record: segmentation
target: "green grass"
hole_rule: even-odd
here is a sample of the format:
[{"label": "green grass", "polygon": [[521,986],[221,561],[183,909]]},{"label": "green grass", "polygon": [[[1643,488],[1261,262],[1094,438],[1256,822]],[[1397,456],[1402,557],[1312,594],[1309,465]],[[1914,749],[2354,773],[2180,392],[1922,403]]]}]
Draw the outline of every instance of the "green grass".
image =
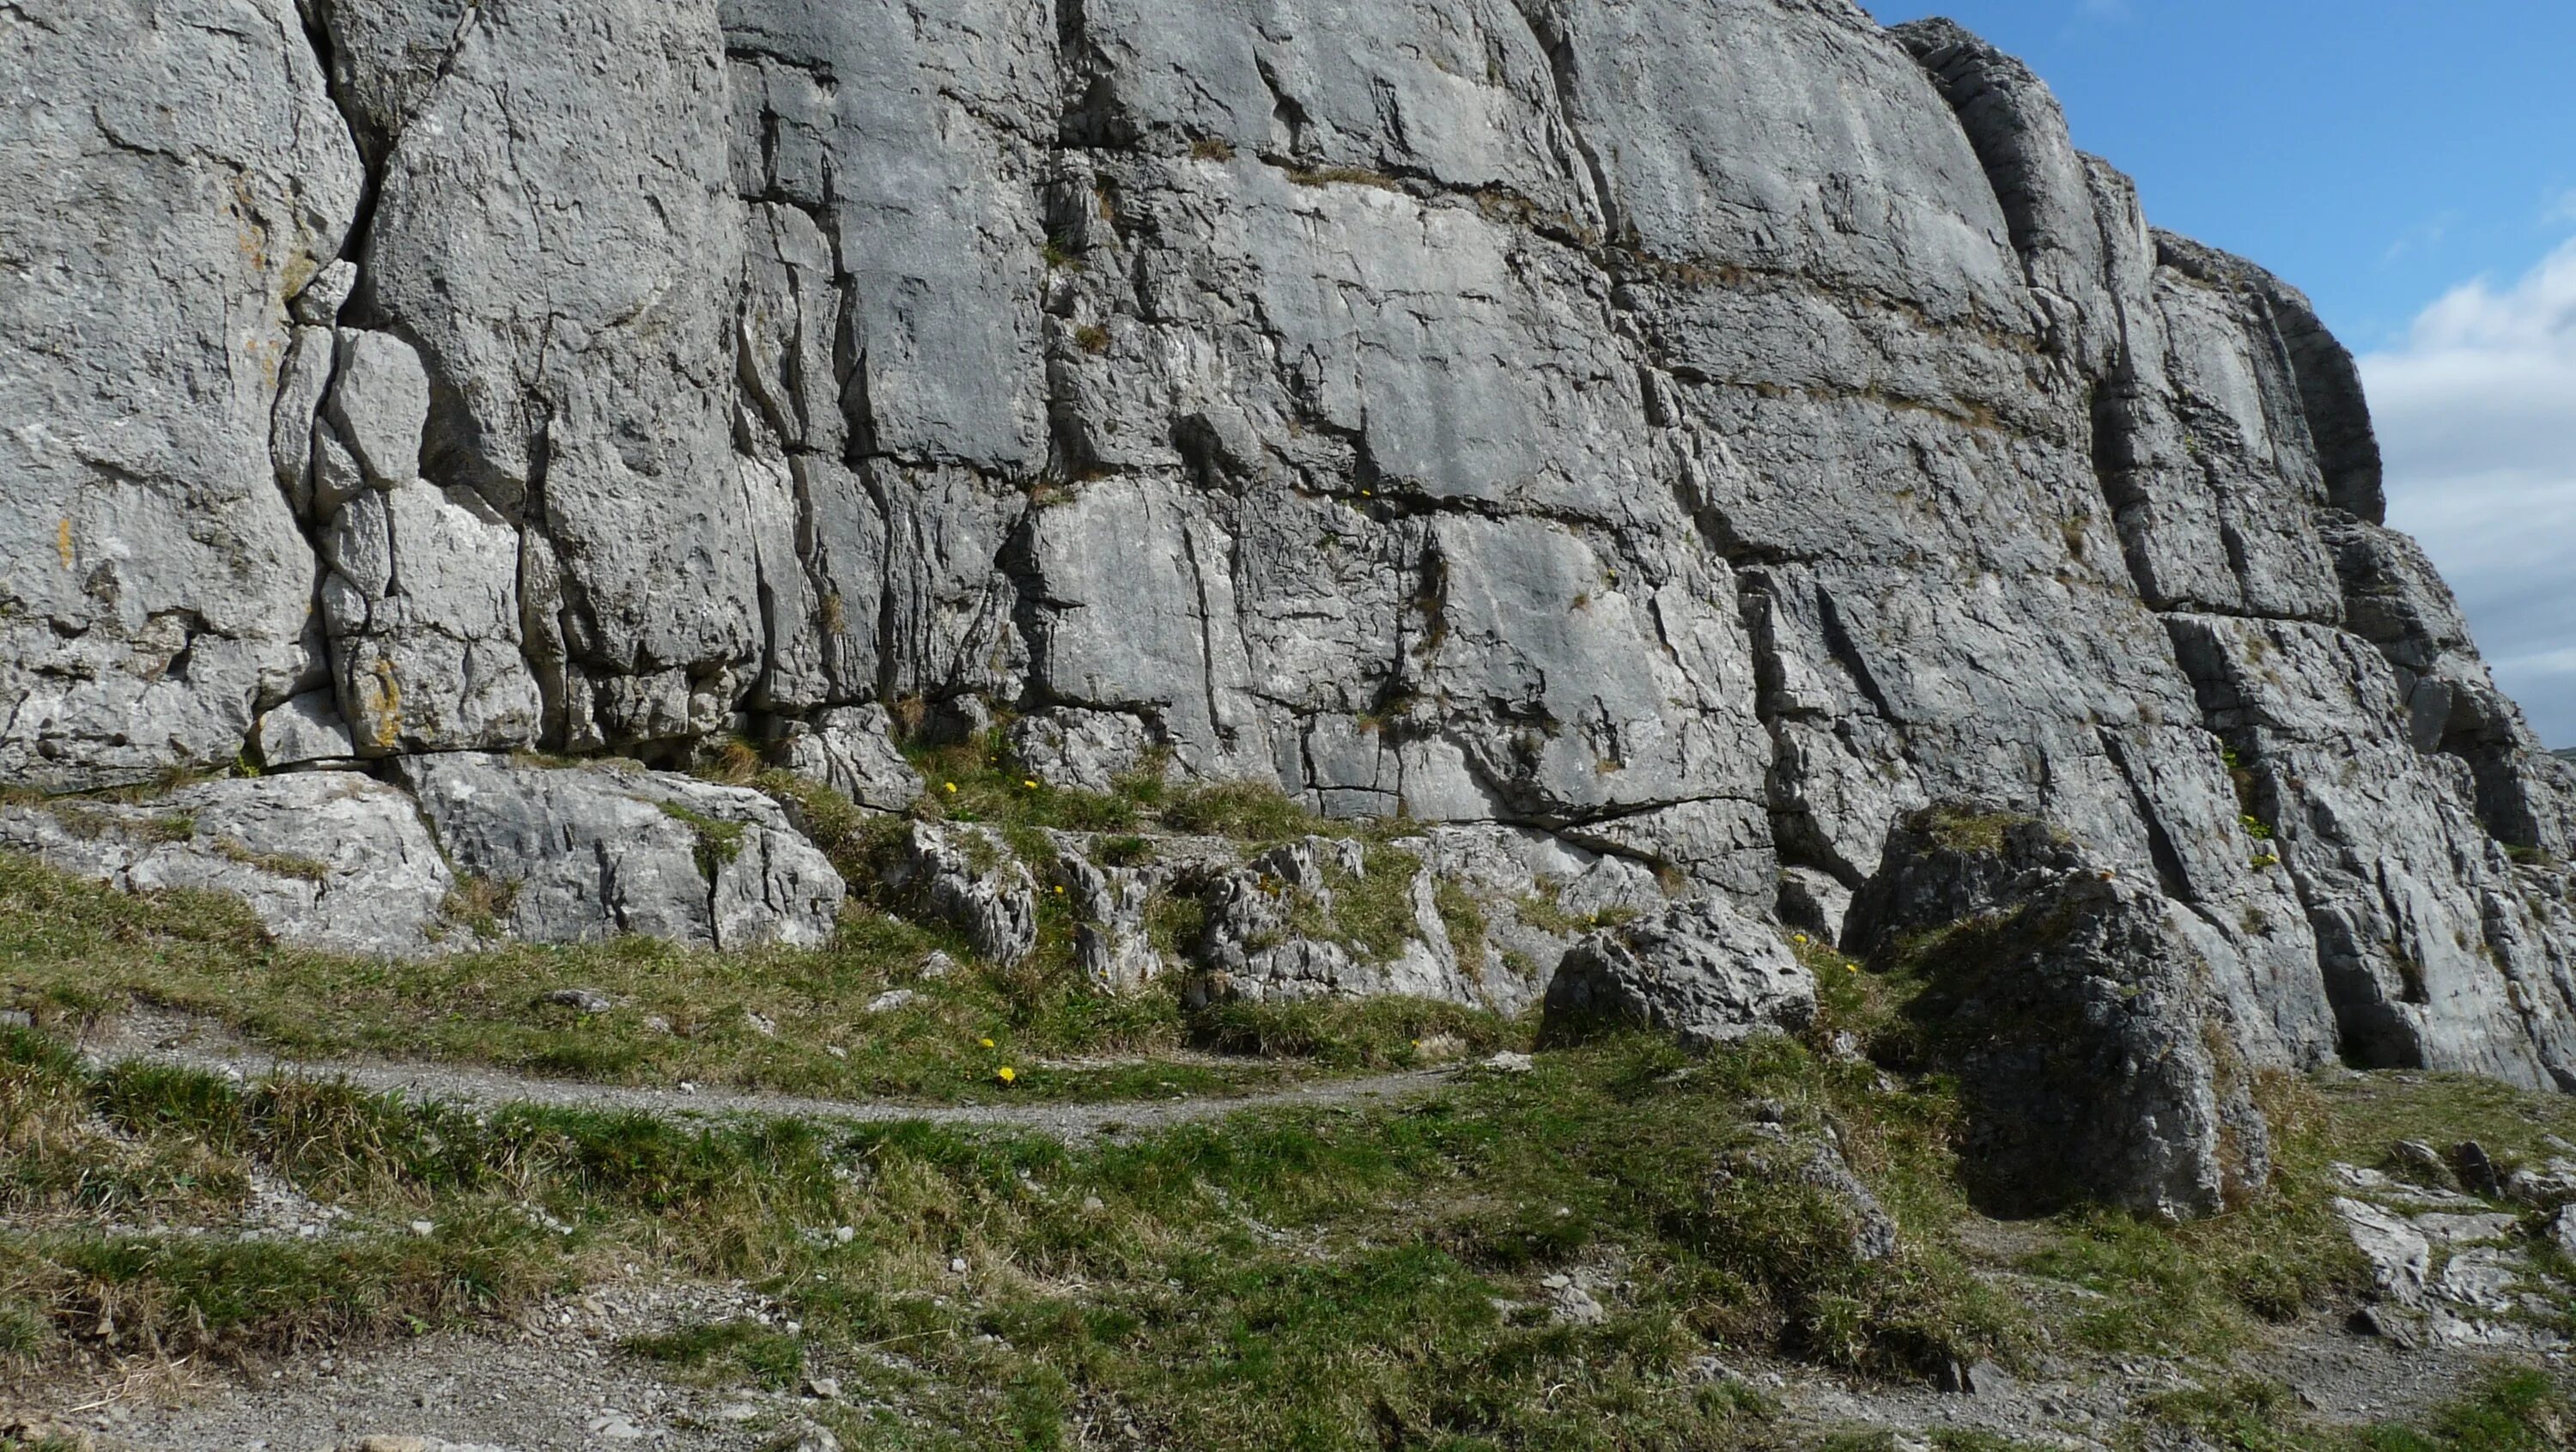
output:
[{"label": "green grass", "polygon": [[2567,1386],[2534,1369],[2498,1366],[2483,1373],[2458,1396],[2433,1408],[2419,1425],[2384,1423],[2358,1427],[2323,1427],[2304,1416],[2290,1390],[2260,1379],[2237,1379],[2203,1390],[2164,1394],[2146,1399],[2139,1408],[2147,1417],[2228,1452],[2551,1452],[2568,1447],[2576,1409]]},{"label": "green grass", "polygon": [[712,1379],[746,1379],[772,1390],[794,1389],[804,1366],[804,1347],[797,1338],[753,1323],[738,1322],[690,1324],[667,1333],[634,1336],[623,1341],[620,1348],[641,1358],[696,1372]]},{"label": "green grass", "polygon": [[[245,1357],[497,1319],[632,1263],[687,1276],[748,1279],[802,1326],[799,1334],[730,1324],[643,1332],[628,1348],[708,1380],[783,1385],[810,1368],[908,1408],[897,1446],[1060,1446],[1080,1418],[1111,1408],[1183,1446],[1374,1448],[1391,1427],[1407,1445],[1683,1448],[1730,1437],[1758,1400],[1712,1393],[1684,1373],[1709,1347],[1790,1348],[1832,1363],[1909,1376],[1939,1356],[1992,1353],[2012,1340],[2011,1316],[1966,1274],[1921,1202],[1893,1196],[1917,1241],[1894,1266],[1855,1265],[1813,1191],[1715,1174],[1744,1140],[1748,1097],[1786,1102],[1798,1123],[1845,1123],[1855,1159],[1894,1183],[1940,1181],[1936,1120],[1871,1104],[1882,1091],[1786,1042],[1697,1062],[1654,1040],[1623,1038],[1545,1060],[1533,1075],[1475,1075],[1411,1103],[1253,1114],[1074,1148],[1043,1139],[760,1121],[690,1129],[632,1116],[522,1107],[473,1115],[302,1082],[241,1087],[179,1070],[85,1071],[37,1034],[6,1038],[12,1072],[46,1103],[46,1134],[95,1133],[147,1158],[211,1155],[237,1186],[256,1168],[351,1210],[350,1233],[312,1242],[242,1242],[219,1234],[110,1234],[73,1199],[0,1232],[0,1301],[39,1321],[27,1354],[85,1341],[125,1352]],[[1598,1327],[1552,1324],[1542,1277],[1598,1267],[1611,1317]],[[223,1225],[240,1192],[208,1187],[164,1208],[167,1225]],[[5,1151],[12,1172],[40,1153],[24,1135]]]},{"label": "green grass", "polygon": [[[549,1296],[628,1274],[743,1281],[779,1305],[780,1321],[640,1328],[624,1349],[695,1382],[788,1388],[807,1374],[840,1379],[844,1446],[919,1448],[1079,1446],[1085,1426],[1133,1425],[1147,1446],[1690,1449],[1811,1441],[1752,1389],[1693,1376],[1701,1356],[1783,1355],[1872,1377],[1915,1380],[1954,1360],[2151,1352],[2222,1366],[2272,1319],[2329,1304],[2353,1284],[2320,1208],[2327,1160],[2401,1132],[2439,1137],[2472,1124],[2500,1149],[2533,1144],[2563,1120],[2551,1101],[2432,1076],[2382,1075],[2265,1087],[2285,1151],[2282,1187],[2236,1215],[2179,1229],[2091,1211],[2017,1227],[2031,1252],[1984,1250],[1953,1152],[1962,1109],[1939,1078],[1905,1079],[1810,1046],[1901,1020],[1905,987],[1810,943],[1797,949],[1825,983],[1811,1043],[1771,1037],[1695,1058],[1650,1035],[1614,1035],[1540,1058],[1531,1074],[1470,1073],[1405,1101],[1275,1109],[1081,1143],[900,1124],[859,1127],[767,1120],[684,1126],[637,1115],[521,1106],[473,1113],[297,1080],[246,1085],[166,1067],[88,1068],[46,1033],[0,1030],[0,1361],[22,1370],[90,1348],[121,1354],[248,1359],[510,1320]],[[2550,1384],[2502,1372],[2414,1428],[2318,1429],[2261,1382],[2143,1404],[2140,1417],[2245,1452],[2535,1452],[2566,1423]],[[1380,1002],[1353,1020],[1310,1006],[1232,1009],[1214,1020],[1249,1048],[1351,1067],[1403,1063],[1435,1037],[1478,1051],[1510,1030],[1449,1008]],[[1845,1207],[1777,1167],[1768,1120],[1803,1144],[1830,1132],[1901,1228],[1893,1261],[1855,1260]],[[259,1174],[348,1211],[342,1232],[318,1241],[241,1241],[227,1233]],[[1545,1279],[1581,1275],[1609,1312],[1599,1326],[1556,1323]],[[1938,1443],[1957,1452],[2003,1452],[1964,1433]]]}]

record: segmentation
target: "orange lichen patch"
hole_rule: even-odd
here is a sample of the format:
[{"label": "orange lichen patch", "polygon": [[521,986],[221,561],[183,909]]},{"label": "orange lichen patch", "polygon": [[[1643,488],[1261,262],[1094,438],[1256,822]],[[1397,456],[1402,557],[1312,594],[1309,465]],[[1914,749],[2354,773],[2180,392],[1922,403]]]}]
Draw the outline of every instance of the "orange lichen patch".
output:
[{"label": "orange lichen patch", "polygon": [[62,568],[71,569],[77,564],[72,520],[65,516],[58,525],[57,546]]},{"label": "orange lichen patch", "polygon": [[372,662],[365,673],[353,677],[361,723],[371,744],[381,749],[391,749],[399,743],[402,725],[402,697],[392,662],[380,658]]}]

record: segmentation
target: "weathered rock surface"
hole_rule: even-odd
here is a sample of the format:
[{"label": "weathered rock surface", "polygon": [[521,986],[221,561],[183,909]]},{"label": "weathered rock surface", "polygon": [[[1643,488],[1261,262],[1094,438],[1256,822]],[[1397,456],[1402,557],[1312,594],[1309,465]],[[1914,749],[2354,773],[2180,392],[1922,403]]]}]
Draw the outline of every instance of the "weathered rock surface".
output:
[{"label": "weathered rock surface", "polygon": [[1986,1197],[2006,1212],[2048,1212],[2074,1199],[2096,1199],[2175,1219],[2211,1213],[2262,1188],[2270,1173],[2269,1127],[2252,1100],[2253,1071],[2234,1012],[2214,957],[2227,945],[2181,906],[2035,821],[1944,806],[1915,815],[1890,842],[1887,866],[1853,906],[1853,940],[1879,961],[1901,964],[1927,981],[1910,1008],[1925,1065],[1957,1073],[1972,1119],[1967,1143]]},{"label": "weathered rock surface", "polygon": [[36,807],[0,807],[0,847],[33,854],[52,865],[133,891],[189,889],[228,893],[244,900],[273,935],[287,942],[372,956],[416,956],[430,950],[454,877],[405,793],[361,774],[326,771],[203,783],[137,805],[81,800]]},{"label": "weathered rock surface", "polygon": [[1800,1028],[1814,1015],[1816,988],[1812,974],[1791,954],[1776,930],[1748,919],[1719,899],[1705,899],[1673,906],[1633,922],[1587,936],[1565,956],[1546,992],[1545,1006],[1550,1025],[1573,1033],[1595,1023],[1633,1023],[1670,1031],[1685,1045],[1700,1047],[1735,1041],[1757,1032]]},{"label": "weathered rock surface", "polygon": [[789,770],[840,791],[858,805],[883,811],[901,811],[919,798],[926,784],[893,742],[891,718],[881,705],[823,711],[810,723],[795,721],[774,752]]},{"label": "weathered rock surface", "polygon": [[440,845],[459,871],[482,879],[502,906],[499,915],[510,936],[533,942],[579,942],[633,934],[716,948],[819,944],[830,937],[846,888],[840,876],[766,795],[677,775],[610,766],[556,768],[516,765],[502,758],[462,754],[407,758],[402,769]]},{"label": "weathered rock surface", "polygon": [[[2058,106],[2027,68],[1942,21],[1884,30],[1848,0],[1213,6],[818,3],[814,0],[226,0],[184,17],[151,0],[28,0],[0,10],[1,139],[18,158],[0,199],[0,777],[56,790],[139,782],[171,767],[381,762],[425,782],[451,752],[632,753],[659,763],[735,732],[880,807],[909,789],[878,723],[995,719],[1041,776],[1096,789],[1141,766],[1274,783],[1328,814],[1533,834],[1827,935],[1916,807],[1971,797],[2044,818],[2176,909],[2249,1062],[2417,1064],[2576,1085],[2576,921],[2546,860],[2576,857],[2576,783],[2495,689],[2421,552],[2382,527],[2380,466],[2354,364],[2298,292],[2254,266],[2150,229],[2125,178],[2074,149]],[[1547,979],[1544,914],[1493,913],[1482,978],[1469,943],[1389,972],[1245,958],[1245,983],[1429,986],[1505,1004]],[[710,910],[634,918],[719,939]]]},{"label": "weathered rock surface", "polygon": [[997,963],[1016,963],[1034,948],[1038,935],[1037,886],[1028,866],[1019,860],[998,832],[978,825],[913,822],[896,839],[880,864],[879,880],[894,899],[914,913],[950,924],[961,932],[979,955]]}]

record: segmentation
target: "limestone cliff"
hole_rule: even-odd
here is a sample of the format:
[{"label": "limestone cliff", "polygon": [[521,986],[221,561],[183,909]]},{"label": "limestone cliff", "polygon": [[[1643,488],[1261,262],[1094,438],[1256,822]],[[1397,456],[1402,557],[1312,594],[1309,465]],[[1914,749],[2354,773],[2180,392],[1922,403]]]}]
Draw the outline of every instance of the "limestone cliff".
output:
[{"label": "limestone cliff", "polygon": [[[2149,228],[2124,177],[2073,148],[2056,102],[2024,67],[1941,21],[1884,30],[1850,0],[1056,0],[21,0],[0,10],[1,145],[18,158],[0,189],[0,778],[57,793],[148,781],[174,768],[352,769],[418,790],[497,769],[422,758],[526,749],[672,763],[733,732],[813,766],[885,757],[883,722],[1011,719],[1030,763],[1072,781],[1165,751],[1182,774],[1273,782],[1326,814],[1509,826],[1526,848],[1654,869],[1753,912],[1824,912],[1877,875],[1892,828],[1927,803],[1967,798],[2046,818],[2181,907],[2242,1050],[2256,1064],[2423,1064],[2576,1085],[2576,934],[2565,899],[2576,790],[2488,679],[2451,597],[2414,544],[2382,527],[2378,457],[2354,365],[2298,292],[2254,266]],[[717,816],[780,846],[683,916],[713,942],[736,898],[809,921],[838,897],[755,803]],[[699,812],[680,784],[635,777],[618,811]],[[591,903],[570,917],[644,931],[662,918]],[[432,812],[445,850],[473,834]]]}]

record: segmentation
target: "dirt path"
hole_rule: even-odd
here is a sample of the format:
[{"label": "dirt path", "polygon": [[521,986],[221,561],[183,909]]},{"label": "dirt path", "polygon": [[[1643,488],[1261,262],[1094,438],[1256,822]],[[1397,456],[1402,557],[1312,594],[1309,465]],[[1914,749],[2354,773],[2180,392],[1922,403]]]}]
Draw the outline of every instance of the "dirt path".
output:
[{"label": "dirt path", "polygon": [[343,1081],[372,1092],[483,1109],[525,1104],[647,1113],[665,1119],[790,1118],[863,1124],[906,1122],[1030,1131],[1069,1141],[1213,1119],[1248,1110],[1343,1105],[1400,1098],[1427,1091],[1456,1075],[1456,1066],[1335,1080],[1237,1095],[1190,1095],[1147,1100],[936,1105],[889,1099],[845,1100],[703,1086],[662,1088],[603,1084],[522,1074],[488,1066],[372,1058],[306,1059],[280,1055],[247,1043],[208,1021],[173,1015],[137,1014],[83,1044],[85,1055],[100,1064],[145,1062],[251,1079],[284,1076]]}]

